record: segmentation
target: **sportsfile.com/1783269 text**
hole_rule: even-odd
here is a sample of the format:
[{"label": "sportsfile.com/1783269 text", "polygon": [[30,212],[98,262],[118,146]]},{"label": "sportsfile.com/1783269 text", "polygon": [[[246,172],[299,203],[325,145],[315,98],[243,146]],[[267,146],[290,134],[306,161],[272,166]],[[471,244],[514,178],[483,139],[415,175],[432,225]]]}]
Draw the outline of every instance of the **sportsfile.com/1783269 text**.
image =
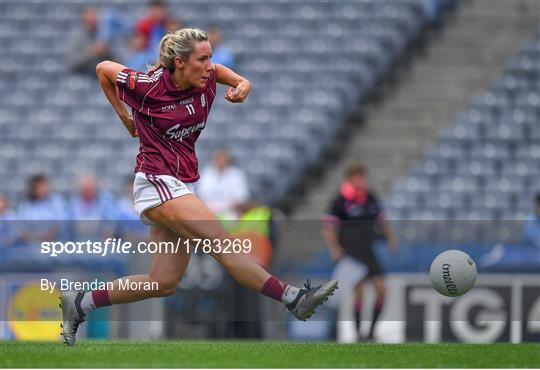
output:
[{"label": "sportsfile.com/1783269 text", "polygon": [[154,253],[193,253],[218,254],[222,253],[226,254],[241,253],[250,254],[252,247],[252,243],[250,239],[185,239],[178,238],[175,244],[173,241],[150,242],[141,241],[136,243],[125,241],[120,238],[108,238],[103,241],[52,241],[42,242],[40,253],[45,254],[51,257],[55,257],[65,254],[88,254],[104,256],[118,254],[141,253],[139,254]]}]

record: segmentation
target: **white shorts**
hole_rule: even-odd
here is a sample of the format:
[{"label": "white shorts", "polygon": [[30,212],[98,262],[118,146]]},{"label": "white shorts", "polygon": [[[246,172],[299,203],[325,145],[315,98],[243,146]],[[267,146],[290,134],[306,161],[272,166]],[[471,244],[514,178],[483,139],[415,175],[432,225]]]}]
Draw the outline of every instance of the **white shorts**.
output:
[{"label": "white shorts", "polygon": [[346,295],[353,294],[354,289],[357,284],[367,277],[368,273],[368,267],[356,259],[349,256],[344,256],[338,261],[333,270],[331,279],[338,280],[340,289],[339,288],[328,304],[328,306],[333,308],[338,307],[340,303],[344,300]]},{"label": "white shorts", "polygon": [[142,222],[151,225],[155,224],[142,214],[148,209],[154,208],[167,201],[187,194],[195,194],[196,188],[198,182],[185,183],[172,176],[166,175],[154,175],[141,172],[137,172],[134,181],[134,207]]}]

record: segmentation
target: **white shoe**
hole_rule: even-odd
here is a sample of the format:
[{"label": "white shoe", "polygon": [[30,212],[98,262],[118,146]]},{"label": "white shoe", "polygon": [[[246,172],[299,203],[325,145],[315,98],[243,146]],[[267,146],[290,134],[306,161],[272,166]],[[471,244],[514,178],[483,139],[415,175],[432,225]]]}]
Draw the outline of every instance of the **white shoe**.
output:
[{"label": "white shoe", "polygon": [[69,346],[74,346],[76,342],[76,335],[79,325],[85,321],[86,316],[81,308],[81,302],[85,292],[81,291],[76,292],[70,291],[72,292],[62,292],[60,299],[61,303],[58,305],[62,310],[63,321],[60,325],[62,330],[61,334],[64,338],[64,342]]},{"label": "white shoe", "polygon": [[309,279],[304,285],[306,289],[301,289],[299,294],[293,302],[285,306],[295,317],[302,321],[305,321],[311,317],[315,312],[315,310],[318,306],[327,301],[329,296],[333,295],[334,291],[338,288],[338,281],[334,280],[322,285],[314,287],[311,287],[311,283]]}]

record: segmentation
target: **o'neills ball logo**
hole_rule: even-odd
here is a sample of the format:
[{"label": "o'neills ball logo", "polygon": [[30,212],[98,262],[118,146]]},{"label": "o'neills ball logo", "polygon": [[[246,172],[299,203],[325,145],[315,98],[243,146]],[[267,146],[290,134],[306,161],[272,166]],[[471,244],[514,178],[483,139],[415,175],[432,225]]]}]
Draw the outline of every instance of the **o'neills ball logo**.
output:
[{"label": "o'neills ball logo", "polygon": [[442,265],[442,275],[445,282],[448,293],[452,295],[458,295],[457,288],[450,275],[450,265],[446,263]]}]

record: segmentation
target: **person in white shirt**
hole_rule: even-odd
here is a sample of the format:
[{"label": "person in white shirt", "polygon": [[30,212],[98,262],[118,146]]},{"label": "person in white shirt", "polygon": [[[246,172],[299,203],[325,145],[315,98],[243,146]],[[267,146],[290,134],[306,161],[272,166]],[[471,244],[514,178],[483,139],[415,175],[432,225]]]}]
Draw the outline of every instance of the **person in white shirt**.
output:
[{"label": "person in white shirt", "polygon": [[214,212],[221,218],[236,218],[236,213],[235,209],[237,205],[246,201],[249,199],[249,190],[246,176],[241,169],[232,165],[230,155],[228,151],[224,149],[219,149],[214,154],[214,163],[203,170],[201,176],[197,191],[201,198],[209,207]]}]

